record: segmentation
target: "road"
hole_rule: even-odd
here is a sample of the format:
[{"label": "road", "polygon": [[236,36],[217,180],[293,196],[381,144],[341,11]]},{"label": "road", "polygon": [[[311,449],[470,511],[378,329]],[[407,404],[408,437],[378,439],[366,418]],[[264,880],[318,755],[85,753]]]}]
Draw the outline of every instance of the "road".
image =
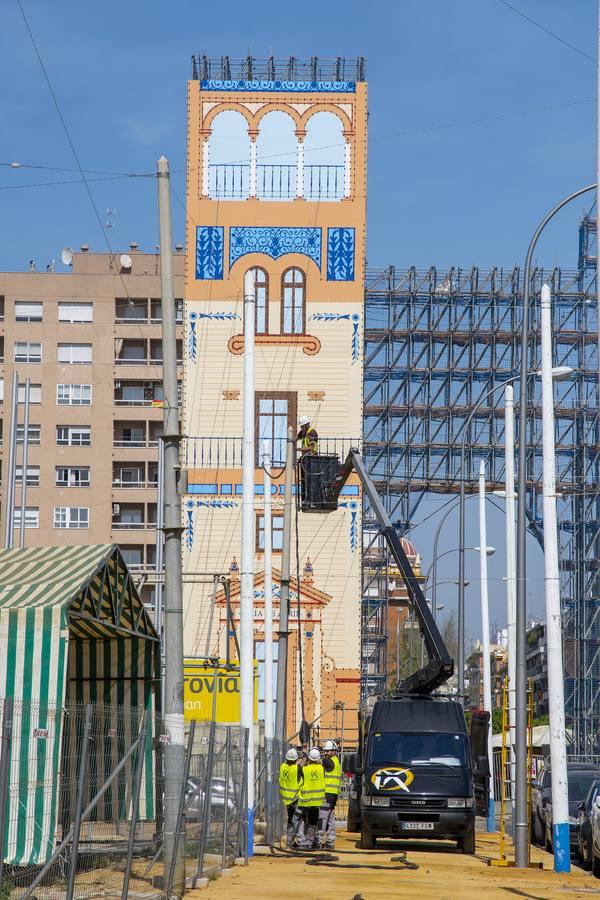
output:
[{"label": "road", "polygon": [[[570,875],[556,875],[552,870],[552,856],[534,847],[531,854],[534,860],[543,861],[544,869],[517,870],[487,866],[487,857],[498,857],[498,836],[478,832],[476,857],[463,856],[450,845],[431,841],[381,842],[381,849],[366,853],[357,848],[357,835],[341,832],[338,837],[336,854],[340,864],[360,867],[347,869],[308,865],[305,858],[273,857],[266,848],[258,848],[258,853],[247,867],[236,867],[221,875],[207,886],[188,895],[199,900],[239,900],[246,897],[267,900],[386,900],[393,897],[445,900],[475,900],[516,897],[549,900],[553,898],[587,898],[596,892],[600,897],[600,881],[575,867]],[[402,850],[407,850],[407,859],[419,866],[417,870],[368,870],[359,866],[375,864],[387,868],[400,864],[389,861]]]}]

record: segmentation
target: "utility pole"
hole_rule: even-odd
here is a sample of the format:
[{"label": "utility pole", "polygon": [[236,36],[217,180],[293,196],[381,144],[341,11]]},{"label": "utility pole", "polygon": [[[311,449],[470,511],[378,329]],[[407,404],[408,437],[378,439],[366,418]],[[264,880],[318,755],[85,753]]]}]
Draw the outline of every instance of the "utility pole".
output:
[{"label": "utility pole", "polygon": [[544,283],[541,293],[541,324],[542,436],[543,466],[543,519],[547,649],[552,805],[552,832],[555,872],[570,872],[570,845],[563,672],[562,657],[562,634],[558,550],[558,531],[556,507],[554,399],[552,368],[552,348],[550,288]]},{"label": "utility pole", "polygon": [[160,245],[162,322],[164,429],[162,439],[164,447],[163,482],[164,514],[165,605],[163,643],[165,672],[164,685],[164,705],[165,727],[169,742],[165,744],[164,843],[165,872],[174,871],[172,893],[181,898],[185,889],[185,866],[182,841],[176,841],[180,798],[183,789],[184,767],[183,645],[182,561],[181,542],[182,527],[179,488],[180,462],[180,436],[176,349],[176,341],[169,164],[165,156],[160,156],[157,169]]},{"label": "utility pole", "polygon": [[4,545],[5,549],[13,549],[14,527],[15,488],[16,474],[16,445],[18,414],[18,372],[14,371],[13,378],[11,404],[11,412],[9,446],[5,524],[5,538]]},{"label": "utility pole", "polygon": [[286,702],[289,628],[289,604],[292,514],[293,509],[292,498],[292,492],[295,457],[295,434],[290,426],[287,433],[287,439],[284,486],[284,508],[281,577],[277,680],[276,719],[276,738],[283,745],[286,739]]},{"label": "utility pole", "polygon": [[486,519],[486,502],[485,463],[481,459],[479,474],[479,544],[481,591],[482,647],[482,666],[484,710],[488,712],[490,717],[488,736],[488,759],[492,776],[489,780],[489,796],[487,826],[487,832],[495,832],[492,733],[491,667],[490,662],[490,639],[487,556],[488,556]]},{"label": "utility pole", "polygon": [[247,764],[247,841],[248,855],[253,856],[254,814],[254,667],[253,636],[254,614],[254,544],[255,524],[254,519],[255,431],[254,413],[255,397],[254,351],[255,337],[255,292],[251,270],[246,273],[244,283],[244,346],[243,419],[242,484],[242,519],[240,585],[240,712],[241,726],[247,730],[248,737]]},{"label": "utility pole", "polygon": [[21,496],[19,542],[19,546],[22,550],[25,546],[25,521],[26,517],[27,485],[28,449],[28,438],[30,403],[30,379],[26,378],[25,386],[24,405],[22,464]]},{"label": "utility pole", "polygon": [[272,521],[271,498],[271,460],[267,440],[263,444],[263,454],[262,458],[264,477],[264,622],[265,657],[265,737],[267,756],[267,766],[269,771],[274,733],[273,708],[273,619],[272,596]]},{"label": "utility pole", "polygon": [[[516,568],[515,545],[515,513],[514,442],[514,392],[512,384],[505,388],[505,488],[506,572],[507,626],[508,650],[508,689],[509,697],[510,761],[511,783],[514,787],[515,771],[514,747],[515,743],[515,685],[516,663]],[[514,789],[511,793],[512,799],[512,807],[514,813]]]}]

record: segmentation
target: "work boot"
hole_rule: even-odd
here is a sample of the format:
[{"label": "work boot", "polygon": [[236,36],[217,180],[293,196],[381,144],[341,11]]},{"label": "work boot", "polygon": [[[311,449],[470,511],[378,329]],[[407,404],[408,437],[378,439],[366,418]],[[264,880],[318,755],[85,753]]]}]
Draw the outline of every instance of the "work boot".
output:
[{"label": "work boot", "polygon": [[306,830],[306,836],[304,845],[303,849],[308,850],[318,849],[317,836],[317,830],[316,826],[308,826]]}]

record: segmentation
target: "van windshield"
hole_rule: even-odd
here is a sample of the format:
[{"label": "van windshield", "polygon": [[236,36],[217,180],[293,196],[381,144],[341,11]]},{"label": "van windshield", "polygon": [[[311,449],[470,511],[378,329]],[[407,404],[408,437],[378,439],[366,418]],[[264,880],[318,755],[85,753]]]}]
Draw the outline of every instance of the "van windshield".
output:
[{"label": "van windshield", "polygon": [[465,766],[467,758],[465,736],[461,734],[443,733],[409,733],[377,732],[372,734],[368,758],[371,765],[390,764],[401,764],[409,766],[439,766],[458,767]]}]

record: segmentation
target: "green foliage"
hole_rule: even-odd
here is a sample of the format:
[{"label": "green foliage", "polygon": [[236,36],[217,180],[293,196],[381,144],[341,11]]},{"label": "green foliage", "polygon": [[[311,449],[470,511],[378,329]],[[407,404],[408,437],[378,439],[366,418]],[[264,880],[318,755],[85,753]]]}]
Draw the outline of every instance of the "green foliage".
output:
[{"label": "green foliage", "polygon": [[492,734],[502,734],[502,712],[503,712],[501,707],[497,707],[492,710]]}]

